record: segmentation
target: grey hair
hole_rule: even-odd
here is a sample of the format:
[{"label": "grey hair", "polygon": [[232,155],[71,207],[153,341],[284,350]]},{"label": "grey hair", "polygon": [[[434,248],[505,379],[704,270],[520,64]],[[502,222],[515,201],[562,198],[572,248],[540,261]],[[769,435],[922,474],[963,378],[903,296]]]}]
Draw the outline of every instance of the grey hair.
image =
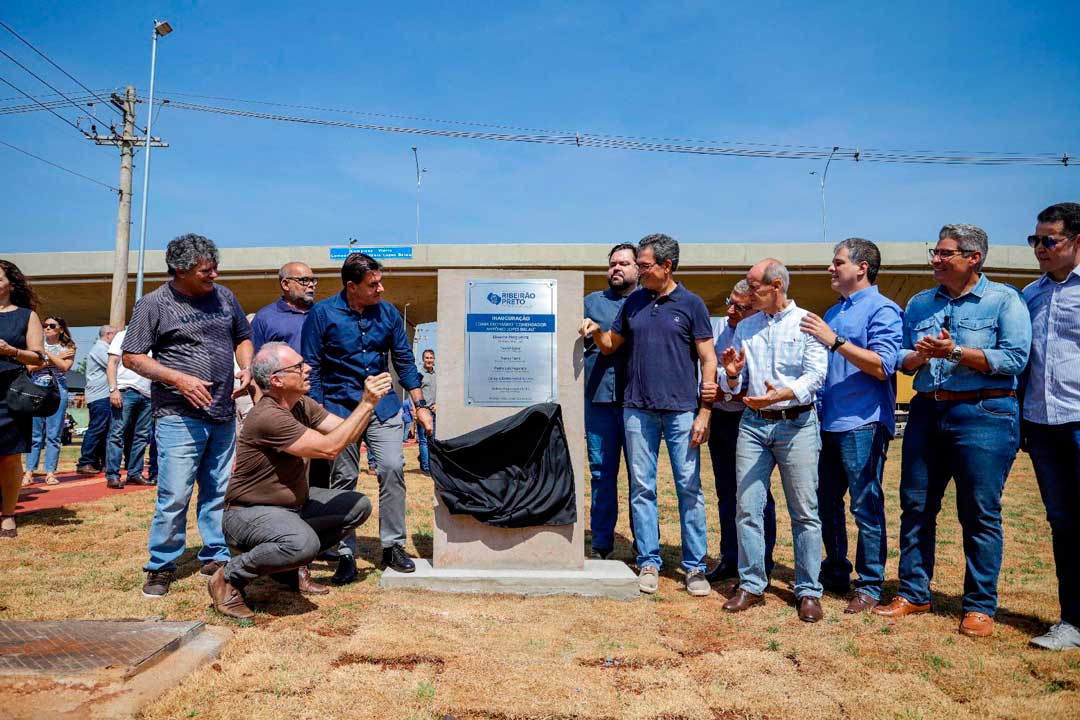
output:
[{"label": "grey hair", "polygon": [[214,242],[204,236],[189,233],[177,237],[170,241],[166,250],[166,262],[169,276],[175,276],[177,271],[189,271],[201,261],[209,261],[215,264],[219,262],[218,250]]},{"label": "grey hair", "polygon": [[736,282],[731,294],[735,295],[746,296],[750,295],[751,290],[748,281],[744,278]]},{"label": "grey hair", "polygon": [[772,284],[775,280],[780,279],[782,283],[782,290],[787,294],[790,284],[790,275],[788,270],[784,264],[778,260],[770,258],[764,261],[765,265],[763,273],[762,280],[765,284]]},{"label": "grey hair", "polygon": [[287,272],[287,267],[292,263],[290,262],[280,267],[278,273],[279,281],[284,281],[288,277]]},{"label": "grey hair", "polygon": [[988,254],[988,236],[984,230],[972,224],[948,224],[943,227],[939,234],[939,240],[950,238],[955,240],[960,250],[968,252],[978,252],[982,255],[980,261],[975,268],[976,272],[980,272]]},{"label": "grey hair", "polygon": [[117,328],[111,325],[106,324],[99,328],[99,338],[104,338],[104,336],[111,332],[116,332]]},{"label": "grey hair", "polygon": [[667,235],[658,233],[654,233],[642,238],[639,242],[638,246],[639,252],[647,247],[652,248],[656,264],[661,264],[667,260],[671,260],[671,269],[673,272],[678,269],[679,259],[679,244],[675,239]]},{"label": "grey hair", "polygon": [[834,249],[834,255],[842,248],[847,249],[849,260],[856,265],[866,262],[868,264],[867,277],[871,285],[875,282],[881,266],[881,256],[878,247],[871,241],[862,238],[852,237],[837,243]]},{"label": "grey hair", "polygon": [[280,350],[290,346],[286,343],[274,341],[264,344],[256,354],[250,367],[252,378],[259,388],[265,391],[269,390],[271,376],[277,371],[281,369]]}]

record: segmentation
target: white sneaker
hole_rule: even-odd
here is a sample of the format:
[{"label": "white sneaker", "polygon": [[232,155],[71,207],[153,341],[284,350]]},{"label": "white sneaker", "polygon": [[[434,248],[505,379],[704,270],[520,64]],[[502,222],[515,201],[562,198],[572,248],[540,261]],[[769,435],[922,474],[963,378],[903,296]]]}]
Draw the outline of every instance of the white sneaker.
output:
[{"label": "white sneaker", "polygon": [[644,593],[649,594],[657,593],[658,587],[658,569],[654,566],[648,565],[640,569],[639,576],[639,590]]},{"label": "white sneaker", "polygon": [[695,570],[685,576],[685,586],[688,593],[693,596],[698,597],[703,597],[708,596],[711,592],[711,587],[707,579],[703,570]]},{"label": "white sneaker", "polygon": [[1080,649],[1080,628],[1063,621],[1052,626],[1046,634],[1033,638],[1029,641],[1031,645],[1050,650]]}]

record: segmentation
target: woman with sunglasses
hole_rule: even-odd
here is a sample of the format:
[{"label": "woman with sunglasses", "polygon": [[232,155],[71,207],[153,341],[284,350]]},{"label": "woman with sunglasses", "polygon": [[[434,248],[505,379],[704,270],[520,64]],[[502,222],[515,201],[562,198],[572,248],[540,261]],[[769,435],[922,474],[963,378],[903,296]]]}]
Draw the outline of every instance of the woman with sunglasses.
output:
[{"label": "woman with sunglasses", "polygon": [[34,472],[37,468],[42,448],[45,447],[45,459],[46,485],[58,484],[55,474],[59,459],[64,419],[67,409],[67,382],[66,373],[73,365],[76,349],[66,322],[61,316],[47,316],[42,324],[44,340],[44,363],[30,366],[35,384],[44,385],[56,381],[60,391],[60,403],[55,413],[48,417],[35,417],[33,421],[32,444],[26,462],[26,470],[22,479],[22,485],[31,485]]},{"label": "woman with sunglasses", "polygon": [[0,502],[0,538],[14,538],[17,534],[14,516],[20,487],[21,455],[29,450],[31,442],[31,418],[9,414],[6,402],[7,391],[11,383],[24,372],[24,366],[40,362],[39,354],[42,350],[42,325],[35,311],[37,301],[32,289],[18,267],[5,260],[0,260]]}]

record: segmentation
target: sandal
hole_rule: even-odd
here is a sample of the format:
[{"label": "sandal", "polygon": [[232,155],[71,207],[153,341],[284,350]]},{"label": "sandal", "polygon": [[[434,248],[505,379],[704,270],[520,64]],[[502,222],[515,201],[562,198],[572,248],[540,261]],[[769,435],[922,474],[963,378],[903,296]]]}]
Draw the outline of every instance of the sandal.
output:
[{"label": "sandal", "polygon": [[23,487],[29,486],[33,484],[33,474],[30,470],[24,473],[22,478],[21,485]]},{"label": "sandal", "polygon": [[60,482],[53,473],[47,473],[45,479],[45,485],[58,485]]}]

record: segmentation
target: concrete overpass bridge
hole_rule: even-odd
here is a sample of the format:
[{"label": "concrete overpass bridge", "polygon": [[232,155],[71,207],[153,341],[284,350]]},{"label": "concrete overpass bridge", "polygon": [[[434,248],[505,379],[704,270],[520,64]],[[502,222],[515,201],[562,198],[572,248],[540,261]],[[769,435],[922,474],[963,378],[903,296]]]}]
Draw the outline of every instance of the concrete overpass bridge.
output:
[{"label": "concrete overpass bridge", "polygon": [[[539,277],[547,270],[583,270],[586,292],[604,288],[607,246],[598,244],[511,244],[505,245],[423,245],[414,247],[411,260],[386,260],[386,299],[401,309],[407,304],[409,325],[436,320],[437,272],[440,268],[475,269],[478,278],[491,268],[534,269]],[[769,255],[782,259],[792,272],[791,295],[800,305],[820,313],[835,301],[825,269],[832,256],[832,246],[821,243],[762,244],[682,244],[678,276],[689,289],[703,297],[713,315],[722,314],[729,290],[753,263]],[[101,325],[108,321],[114,258],[112,251],[53,253],[17,253],[5,255],[29,276],[42,299],[43,311],[63,316],[71,326]],[[316,296],[320,300],[340,290],[340,260],[331,260],[328,246],[302,246],[296,247],[220,248],[220,282],[235,292],[246,311],[253,312],[278,297],[277,269],[288,261],[302,261],[311,266],[320,280]],[[883,267],[877,280],[882,292],[903,306],[914,293],[933,285],[925,243],[882,243]],[[992,246],[984,269],[991,278],[1021,287],[1039,275],[1032,252],[1025,246]],[[168,280],[163,250],[146,252],[146,292]],[[129,275],[128,318],[134,301],[134,273]],[[130,254],[129,268],[137,267],[136,253]]]}]

